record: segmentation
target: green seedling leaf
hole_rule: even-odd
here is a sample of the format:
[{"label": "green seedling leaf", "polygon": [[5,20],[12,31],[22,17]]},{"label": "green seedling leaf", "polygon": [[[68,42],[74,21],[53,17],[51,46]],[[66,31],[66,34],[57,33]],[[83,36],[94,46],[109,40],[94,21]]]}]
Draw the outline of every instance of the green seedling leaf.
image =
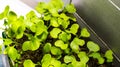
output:
[{"label": "green seedling leaf", "polygon": [[61,67],[67,67],[67,64],[63,63],[62,65],[61,63]]},{"label": "green seedling leaf", "polygon": [[50,63],[49,67],[61,67],[61,62],[59,61],[54,58],[52,58]]},{"label": "green seedling leaf", "polygon": [[73,61],[72,63],[72,67],[87,67],[86,63],[77,61]]},{"label": "green seedling leaf", "polygon": [[70,50],[72,49],[68,48],[63,51],[67,54],[70,54]]},{"label": "green seedling leaf", "polygon": [[52,67],[52,66],[56,67],[60,67],[61,66],[61,62],[57,60],[54,58],[52,58],[50,54],[45,54],[43,57],[42,62],[41,60],[42,64],[42,67]]},{"label": "green seedling leaf", "polygon": [[32,42],[30,41],[25,41],[22,46],[23,51],[31,50],[32,48]]},{"label": "green seedling leaf", "polygon": [[76,11],[76,10],[73,4],[67,4],[65,8],[67,11],[67,12],[71,13],[75,13]]},{"label": "green seedling leaf", "polygon": [[45,15],[44,16],[44,20],[48,21],[49,20],[51,19],[51,15],[49,14]]},{"label": "green seedling leaf", "polygon": [[[31,22],[31,24],[34,23],[39,22],[40,18],[39,20],[38,18],[34,11],[30,11],[30,12],[26,14],[26,17],[30,24]],[[29,26],[29,25],[28,24],[28,26]]]},{"label": "green seedling leaf", "polygon": [[68,45],[69,44],[63,44],[65,43],[61,40],[57,40],[55,43],[55,46],[59,47],[63,50],[67,49]]},{"label": "green seedling leaf", "polygon": [[89,60],[89,58],[86,54],[85,52],[80,52],[79,51],[78,56],[80,59],[80,61],[86,64]]},{"label": "green seedling leaf", "polygon": [[75,35],[76,35],[77,32],[79,28],[79,25],[77,24],[73,24],[70,29],[70,32]]},{"label": "green seedling leaf", "polygon": [[53,7],[55,7],[57,10],[62,9],[64,4],[62,0],[51,0],[50,3],[51,5],[52,3]]},{"label": "green seedling leaf", "polygon": [[9,47],[10,43],[11,45],[13,41],[10,39],[4,39],[4,45],[8,45]]},{"label": "green seedling leaf", "polygon": [[73,67],[73,65],[71,63],[66,66],[68,67]]},{"label": "green seedling leaf", "polygon": [[11,11],[10,11],[8,15],[9,16],[7,16],[9,21],[16,21],[17,19],[17,14],[15,12]]},{"label": "green seedling leaf", "polygon": [[81,37],[90,37],[90,34],[86,28],[83,28],[81,31]]},{"label": "green seedling leaf", "polygon": [[69,19],[75,22],[77,21],[77,20],[73,14],[70,14],[69,17]]},{"label": "green seedling leaf", "polygon": [[59,16],[58,12],[56,8],[51,8],[50,10],[49,8],[49,12],[53,15],[51,16],[58,17]]},{"label": "green seedling leaf", "polygon": [[65,21],[63,19],[58,17],[57,20],[59,25],[63,25],[61,24]]},{"label": "green seedling leaf", "polygon": [[12,30],[15,34],[17,39],[23,38],[22,37],[25,30],[25,27],[24,18],[25,17],[21,16],[17,19],[18,20],[11,23],[12,24],[11,27]]},{"label": "green seedling leaf", "polygon": [[70,23],[70,21],[68,21],[62,20],[62,24],[60,25],[62,25],[64,29],[66,29]]},{"label": "green seedling leaf", "polygon": [[41,42],[46,40],[47,38],[48,32],[43,32],[42,34],[37,36],[37,37]]},{"label": "green seedling leaf", "polygon": [[0,13],[0,19],[1,21],[4,17],[4,13]]},{"label": "green seedling leaf", "polygon": [[3,14],[4,12],[4,17],[6,17],[9,11],[9,7],[8,4],[5,8]]},{"label": "green seedling leaf", "polygon": [[61,29],[57,28],[53,28],[50,32],[51,37],[53,38],[57,38],[59,33],[61,32]]},{"label": "green seedling leaf", "polygon": [[54,55],[61,55],[62,53],[61,49],[53,46],[52,48],[51,46],[51,53]]},{"label": "green seedling leaf", "polygon": [[72,42],[73,42],[78,45],[82,46],[86,43],[85,42],[83,39],[76,38],[74,38]]},{"label": "green seedling leaf", "polygon": [[57,18],[51,18],[50,22],[53,27],[58,27],[60,25],[58,23]]},{"label": "green seedling leaf", "polygon": [[37,23],[32,25],[30,28],[31,31],[37,33],[34,35],[40,35],[44,32],[47,32],[47,27],[45,26],[43,21],[42,20]]},{"label": "green seedling leaf", "polygon": [[16,60],[19,56],[18,51],[13,47],[7,47],[5,50],[5,53],[6,51],[8,55],[12,60]]},{"label": "green seedling leaf", "polygon": [[46,53],[50,52],[51,48],[51,43],[46,43],[44,47],[43,46],[43,51]]},{"label": "green seedling leaf", "polygon": [[78,45],[74,42],[72,41],[70,44],[71,49],[75,52],[78,53],[79,51],[80,50],[79,45]]},{"label": "green seedling leaf", "polygon": [[100,47],[98,46],[99,45],[91,41],[88,41],[87,44],[88,49],[91,51],[96,52],[100,50]]},{"label": "green seedling leaf", "polygon": [[35,37],[31,40],[32,42],[32,49],[33,51],[38,49],[39,48],[41,44],[39,40]]},{"label": "green seedling leaf", "polygon": [[35,8],[38,12],[42,14],[46,12],[47,6],[48,5],[44,2],[39,2],[37,6]]},{"label": "green seedling leaf", "polygon": [[107,57],[107,62],[112,62],[113,60],[113,52],[111,50],[107,50],[105,54],[106,59]]},{"label": "green seedling leaf", "polygon": [[69,18],[65,13],[61,13],[59,17],[65,20],[65,21],[69,20]]},{"label": "green seedling leaf", "polygon": [[64,58],[64,62],[67,63],[69,63],[77,59],[74,58],[76,57],[66,55]]},{"label": "green seedling leaf", "polygon": [[103,64],[105,60],[103,59],[105,58],[101,57],[100,53],[93,53],[88,56],[91,57],[92,57],[97,59],[99,64]]},{"label": "green seedling leaf", "polygon": [[[50,64],[48,63],[50,62],[52,57],[51,56],[50,54],[45,54],[42,59],[41,61],[42,63],[46,62],[46,64]],[[43,67],[44,67],[44,66],[43,65]],[[48,67],[48,66],[47,65],[47,67]]]},{"label": "green seedling leaf", "polygon": [[27,60],[25,60],[23,64],[24,67],[35,67],[35,63],[34,63],[29,59]]},{"label": "green seedling leaf", "polygon": [[9,11],[9,6],[7,5],[2,13],[0,13],[0,19],[2,19],[7,16],[7,15]]},{"label": "green seedling leaf", "polygon": [[22,46],[23,51],[32,50],[32,51],[36,50],[40,47],[40,43],[38,39],[34,38],[33,39],[32,41],[25,41]]},{"label": "green seedling leaf", "polygon": [[45,54],[42,59],[41,61],[42,63],[42,67],[49,67],[50,63],[50,62],[52,58],[50,54]]},{"label": "green seedling leaf", "polygon": [[18,28],[16,35],[16,39],[18,39],[22,38],[24,33],[25,27],[22,26]]},{"label": "green seedling leaf", "polygon": [[59,34],[59,39],[60,39],[65,42],[66,42],[71,39],[71,34],[66,34],[68,33],[61,31],[63,32]]},{"label": "green seedling leaf", "polygon": [[78,52],[79,52],[80,49],[79,46],[83,46],[85,43],[85,41],[81,39],[77,38],[74,38],[70,45],[70,47],[71,47],[73,51]]},{"label": "green seedling leaf", "polygon": [[50,54],[45,54],[42,59],[41,61],[42,63],[42,67],[49,67],[50,62],[52,58]]}]

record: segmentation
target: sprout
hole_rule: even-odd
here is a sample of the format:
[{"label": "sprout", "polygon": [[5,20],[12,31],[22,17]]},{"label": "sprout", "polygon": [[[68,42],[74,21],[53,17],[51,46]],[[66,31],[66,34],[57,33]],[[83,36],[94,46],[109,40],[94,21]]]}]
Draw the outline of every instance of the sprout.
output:
[{"label": "sprout", "polygon": [[53,28],[51,32],[50,30],[50,34],[52,38],[57,38],[59,33],[62,31],[58,28]]},{"label": "sprout", "polygon": [[24,61],[23,66],[26,67],[35,67],[35,63],[34,63],[29,59],[28,59]]},{"label": "sprout", "polygon": [[100,50],[100,47],[98,46],[99,45],[91,41],[88,41],[87,44],[88,49],[91,51],[96,52]]},{"label": "sprout", "polygon": [[107,57],[107,62],[112,62],[113,60],[113,54],[112,56],[113,52],[111,50],[107,50],[105,54],[106,59]]},{"label": "sprout", "polygon": [[81,31],[81,35],[79,36],[84,37],[90,37],[90,33],[88,32],[86,28],[83,28]]}]

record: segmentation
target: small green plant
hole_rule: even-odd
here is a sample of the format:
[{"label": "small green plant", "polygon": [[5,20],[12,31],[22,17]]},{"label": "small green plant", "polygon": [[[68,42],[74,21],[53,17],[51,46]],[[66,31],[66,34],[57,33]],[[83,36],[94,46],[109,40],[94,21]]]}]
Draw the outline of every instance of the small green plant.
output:
[{"label": "small green plant", "polygon": [[97,59],[97,61],[94,61],[97,66],[104,64],[105,62],[109,62],[108,63],[113,61],[112,51],[110,50],[106,51],[106,53],[105,54],[101,52],[99,45],[94,42],[90,39],[90,34],[88,29],[86,28],[80,28],[80,25],[78,24],[76,19],[73,14],[74,12],[75,14],[76,10],[73,4],[67,4],[66,7],[63,7],[64,2],[63,4],[62,0],[49,0],[51,1],[47,3],[43,2],[38,3],[38,4],[36,7],[37,12],[40,13],[41,17],[38,17],[34,11],[29,11],[31,12],[27,13],[25,17],[23,16],[16,16],[18,15],[14,12],[9,10],[9,6],[6,6],[5,10],[1,13],[0,14],[0,19],[3,19],[5,28],[3,28],[4,30],[3,34],[4,32],[3,38],[5,49],[2,53],[2,46],[0,46],[0,53],[5,54],[7,54],[10,59],[11,59],[12,63],[12,65],[10,66],[17,67],[87,67],[90,65],[87,63],[91,63],[91,61]]}]

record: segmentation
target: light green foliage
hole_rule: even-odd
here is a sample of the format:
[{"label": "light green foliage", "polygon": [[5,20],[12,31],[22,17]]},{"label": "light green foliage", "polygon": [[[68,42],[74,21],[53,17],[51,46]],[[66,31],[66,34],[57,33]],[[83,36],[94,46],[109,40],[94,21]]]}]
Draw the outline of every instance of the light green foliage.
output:
[{"label": "light green foliage", "polygon": [[100,50],[100,49],[99,45],[91,41],[88,41],[87,44],[88,49],[91,51],[96,52]]},{"label": "light green foliage", "polygon": [[51,16],[58,17],[59,16],[58,11],[57,12],[56,8],[51,8],[53,9],[49,9],[49,12],[53,15]]},{"label": "light green foliage", "polygon": [[34,35],[40,35],[44,32],[47,32],[47,27],[45,26],[43,21],[41,19],[38,23],[34,24],[30,27],[31,31],[37,33]]},{"label": "light green foliage", "polygon": [[79,46],[83,46],[85,43],[85,41],[81,39],[77,38],[74,38],[70,45],[70,47],[71,47],[73,51],[78,52],[79,52],[80,49]]},{"label": "light green foliage", "polygon": [[67,54],[70,54],[70,50],[72,49],[68,48],[63,51]]},{"label": "light green foliage", "polygon": [[[33,24],[34,23],[39,22],[40,18],[39,20],[38,18],[34,11],[30,11],[30,12],[26,14],[27,21],[29,21],[29,24]],[[29,26],[28,23],[27,26]]]},{"label": "light green foliage", "polygon": [[67,63],[68,63],[72,62],[76,60],[74,56],[69,56],[67,54],[64,58],[64,62]]},{"label": "light green foliage", "polygon": [[51,44],[50,43],[46,43],[44,47],[43,46],[43,51],[46,53],[50,52],[51,48]]},{"label": "light green foliage", "polygon": [[[49,61],[50,63],[52,56],[51,58],[51,54],[45,54],[42,59],[41,61],[42,63],[42,67],[45,67],[46,64],[46,67],[50,66],[49,65]],[[45,65],[44,66],[44,64],[45,64]]]},{"label": "light green foliage", "polygon": [[61,67],[67,67],[67,64],[63,63],[62,65],[61,63]]},{"label": "light green foliage", "polygon": [[95,52],[97,53],[93,53],[88,56],[91,57],[92,57],[97,59],[99,64],[103,64],[105,60],[100,54],[101,53]]},{"label": "light green foliage", "polygon": [[19,58],[20,55],[19,55],[17,50],[12,46],[13,47],[7,47],[4,52],[5,53],[7,53],[9,57],[13,60],[17,60],[15,59]]},{"label": "light green foliage", "polygon": [[40,42],[37,38],[34,38],[30,41],[25,41],[22,46],[23,51],[32,50],[32,51],[37,50],[40,46],[41,43]]},{"label": "light green foliage", "polygon": [[57,38],[59,33],[61,32],[61,29],[57,28],[53,28],[50,32],[51,37],[53,38]]},{"label": "light green foliage", "polygon": [[73,24],[70,29],[70,32],[75,35],[76,35],[77,32],[79,28],[79,25],[77,24]]},{"label": "light green foliage", "polygon": [[66,42],[71,39],[71,34],[69,34],[65,32],[61,31],[63,32],[59,34],[59,39],[60,39],[65,42]]},{"label": "light green foliage", "polygon": [[50,22],[53,27],[58,27],[59,25],[57,19],[58,18],[52,18],[51,17]]},{"label": "light green foliage", "polygon": [[62,0],[50,0],[50,4],[54,6],[52,7],[55,7],[57,10],[62,9],[64,4]]},{"label": "light green foliage", "polygon": [[0,14],[0,19],[2,19],[7,16],[7,15],[9,11],[9,6],[6,6],[3,12],[1,13]]},{"label": "light green foliage", "polygon": [[55,43],[55,46],[60,47],[62,50],[67,49],[68,45],[69,44],[63,44],[65,43],[61,40],[57,40]]},{"label": "light green foliage", "polygon": [[13,41],[10,39],[4,39],[4,45],[8,45],[9,46]]},{"label": "light green foliage", "polygon": [[48,32],[43,32],[42,34],[37,36],[38,39],[42,42],[46,40],[48,35]]},{"label": "light green foliage", "polygon": [[61,13],[60,15],[60,19],[61,18],[66,21],[70,19],[69,18],[65,13]]},{"label": "light green foliage", "polygon": [[[98,60],[98,64],[103,64],[107,62],[112,62],[113,60],[112,52],[113,51],[109,50],[105,53],[105,55],[102,53],[98,53],[100,49],[100,47],[95,43],[91,41],[89,41],[90,34],[87,28],[80,28],[79,24],[76,23],[77,20],[76,19],[73,13],[77,12],[73,4],[66,4],[68,5],[64,6],[63,0],[49,0],[51,1],[47,3],[43,2],[38,3],[37,7],[36,5],[36,9],[40,15],[39,17],[36,13],[37,12],[32,11],[28,12],[25,17],[23,16],[17,16],[17,14],[13,11],[9,11],[9,6],[6,6],[3,12],[1,13],[0,14],[0,19],[3,19],[5,28],[3,35],[4,45],[0,45],[0,53],[7,54],[14,64],[13,63],[13,67],[17,67],[21,66],[22,63],[24,67],[58,67],[88,67],[89,61],[90,60],[91,62],[91,56],[92,58],[92,59],[96,59]],[[5,44],[5,48],[4,52],[2,52],[3,48],[2,48]],[[97,64],[96,61],[92,61],[96,64]],[[79,32],[77,31],[82,30]],[[33,59],[36,58],[37,60]]]},{"label": "light green foliage", "polygon": [[[25,30],[25,23],[24,23],[24,17],[23,16],[20,16],[15,24],[17,26],[17,31],[15,33],[16,34],[16,39],[19,39],[22,38]],[[13,25],[14,26],[14,25]],[[15,28],[15,27],[14,28]]]},{"label": "light green foliage", "polygon": [[89,60],[89,58],[86,53],[82,51],[83,52],[79,52],[78,55],[79,59],[80,57],[80,61],[86,64]]},{"label": "light green foliage", "polygon": [[42,64],[42,67],[61,67],[61,62],[57,60],[54,58],[52,58],[50,54],[45,54],[43,57],[42,62],[41,60]]},{"label": "light green foliage", "polygon": [[107,62],[112,62],[113,60],[113,54],[112,56],[113,52],[111,50],[107,50],[105,54],[106,59],[107,57]]},{"label": "light green foliage", "polygon": [[61,23],[62,21],[61,25],[62,25],[64,29],[66,29],[70,23],[70,21],[68,21],[62,20]]},{"label": "light green foliage", "polygon": [[67,11],[67,12],[71,13],[75,13],[76,11],[76,10],[73,4],[67,4],[65,8]]},{"label": "light green foliage", "polygon": [[4,18],[4,14],[2,13],[0,13],[0,20]]},{"label": "light green foliage", "polygon": [[86,64],[82,62],[77,61],[73,61],[71,67],[86,67]]},{"label": "light green foliage", "polygon": [[51,15],[48,13],[47,12],[44,16],[44,20],[49,21],[51,19]]},{"label": "light green foliage", "polygon": [[69,17],[69,19],[75,22],[77,21],[77,20],[73,14],[70,14]]},{"label": "light green foliage", "polygon": [[47,8],[47,4],[44,2],[39,2],[37,6],[36,5],[36,9],[40,14],[41,12],[41,14],[45,12]]},{"label": "light green foliage", "polygon": [[52,48],[51,46],[51,53],[54,55],[61,55],[62,53],[61,49],[53,46]]},{"label": "light green foliage", "polygon": [[4,12],[4,17],[6,17],[8,13],[10,8],[9,8],[8,4],[5,8],[3,14]]},{"label": "light green foliage", "polygon": [[11,11],[9,12],[7,17],[10,22],[18,20],[17,19],[17,14],[15,12]]},{"label": "light green foliage", "polygon": [[24,61],[23,66],[26,67],[35,67],[35,63],[34,63],[29,59],[28,59]]},{"label": "light green foliage", "polygon": [[81,35],[79,36],[84,37],[90,37],[90,33],[88,32],[86,28],[83,28],[81,31]]}]

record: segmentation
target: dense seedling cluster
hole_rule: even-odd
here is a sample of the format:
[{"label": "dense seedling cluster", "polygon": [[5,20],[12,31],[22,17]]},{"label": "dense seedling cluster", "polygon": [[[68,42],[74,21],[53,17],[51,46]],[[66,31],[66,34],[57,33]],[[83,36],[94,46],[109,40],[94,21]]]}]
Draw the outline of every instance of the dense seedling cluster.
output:
[{"label": "dense seedling cluster", "polygon": [[59,67],[89,67],[89,65],[88,63],[92,60],[90,59],[98,60],[94,62],[97,65],[101,65],[105,63],[106,62],[112,62],[113,60],[112,52],[113,51],[109,50],[105,53],[106,54],[100,53],[100,49],[99,45],[94,42],[90,40],[90,35],[89,31],[85,28],[80,28],[80,25],[77,24],[76,19],[73,14],[74,12],[75,14],[76,10],[73,4],[67,4],[66,7],[63,7],[63,3],[62,0],[52,0],[48,3],[42,2],[38,3],[38,4],[36,7],[37,12],[42,16],[38,17],[34,11],[30,11],[26,16],[16,16],[18,15],[14,12],[9,10],[9,6],[6,6],[5,10],[1,13],[0,14],[0,19],[4,19],[4,26],[5,26],[3,34],[4,46],[6,47],[3,53],[3,54],[7,54],[10,59],[11,59],[13,67]]}]

